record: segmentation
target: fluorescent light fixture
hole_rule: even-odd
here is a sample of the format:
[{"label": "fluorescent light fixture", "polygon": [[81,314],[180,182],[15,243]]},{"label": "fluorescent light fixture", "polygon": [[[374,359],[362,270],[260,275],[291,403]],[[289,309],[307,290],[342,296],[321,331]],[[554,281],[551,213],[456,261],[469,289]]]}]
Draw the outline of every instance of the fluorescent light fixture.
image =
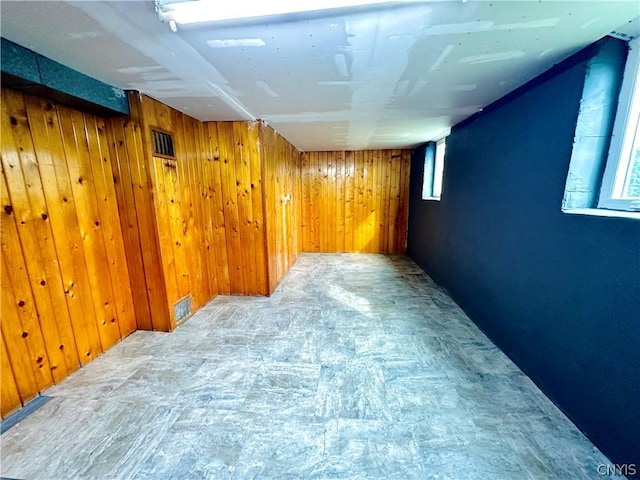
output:
[{"label": "fluorescent light fixture", "polygon": [[[223,2],[218,0],[175,1],[170,0],[156,0],[156,7],[161,19],[166,22],[173,21],[180,25],[195,23],[210,22],[296,13],[332,9],[362,6],[389,3],[390,0],[271,0],[232,0]],[[415,2],[420,0],[401,0],[405,2]]]}]

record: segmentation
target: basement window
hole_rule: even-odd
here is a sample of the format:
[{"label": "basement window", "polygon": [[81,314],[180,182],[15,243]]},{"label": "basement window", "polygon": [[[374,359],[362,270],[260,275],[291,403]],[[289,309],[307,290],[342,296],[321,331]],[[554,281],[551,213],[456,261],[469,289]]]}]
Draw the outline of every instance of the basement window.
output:
[{"label": "basement window", "polygon": [[640,39],[636,38],[629,43],[629,53],[623,78],[608,159],[603,176],[598,208],[629,211],[640,211],[640,59]]},{"label": "basement window", "polygon": [[174,147],[172,134],[156,129],[151,129],[153,142],[154,156],[166,158],[175,159]]},{"label": "basement window", "polygon": [[446,139],[444,138],[435,143],[435,150],[431,147],[427,146],[425,153],[424,173],[423,177],[422,200],[435,200],[439,201],[441,199],[443,178],[445,153],[446,145]]}]

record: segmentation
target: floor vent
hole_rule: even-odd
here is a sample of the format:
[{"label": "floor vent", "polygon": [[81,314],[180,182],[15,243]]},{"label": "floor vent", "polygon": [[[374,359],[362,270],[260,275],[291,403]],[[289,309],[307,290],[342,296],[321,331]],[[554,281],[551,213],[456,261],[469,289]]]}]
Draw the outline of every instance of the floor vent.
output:
[{"label": "floor vent", "polygon": [[191,313],[191,309],[190,296],[186,296],[186,297],[179,301],[174,304],[174,311],[177,324],[178,323],[187,318]]}]

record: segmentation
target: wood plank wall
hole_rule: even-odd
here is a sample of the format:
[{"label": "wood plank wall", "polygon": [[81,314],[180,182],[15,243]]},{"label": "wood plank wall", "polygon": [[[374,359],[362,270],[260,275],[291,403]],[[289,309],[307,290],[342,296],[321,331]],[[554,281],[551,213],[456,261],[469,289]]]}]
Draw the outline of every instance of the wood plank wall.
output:
[{"label": "wood plank wall", "polygon": [[[200,122],[142,94],[130,93],[131,117],[106,120],[18,92],[2,89],[1,259],[2,377],[1,411],[3,416],[100,354],[135,329],[172,331],[176,326],[173,304],[189,294],[193,313],[217,294],[269,295],[302,252],[405,252],[408,203],[409,150],[301,153],[274,130],[261,122]],[[175,160],[153,155],[151,126],[174,134]]]},{"label": "wood plank wall", "polygon": [[[151,202],[145,201],[137,217],[149,216],[149,236],[159,254],[159,270],[149,273],[144,262],[144,272],[137,266],[138,275],[146,275],[147,287],[151,283],[158,286],[151,291],[147,288],[148,304],[158,304],[158,309],[165,309],[159,325],[152,321],[152,329],[173,330],[176,326],[174,304],[187,296],[191,296],[191,311],[194,312],[218,293],[215,269],[211,269],[215,252],[210,236],[210,213],[204,204],[206,186],[203,169],[206,162],[205,153],[206,148],[202,123],[157,101],[143,95],[130,93],[131,120],[141,131],[142,145],[141,154],[147,177],[147,188],[151,196]],[[153,155],[151,127],[172,133],[176,160]],[[122,208],[131,209],[131,200],[123,199],[127,206]],[[143,246],[148,243],[139,238]],[[136,202],[133,208],[139,209]]]},{"label": "wood plank wall", "polygon": [[345,252],[402,253],[406,252],[406,236],[407,232],[410,150],[371,150],[365,151],[308,152],[302,154],[301,160],[302,182],[302,213],[301,232],[302,252]]},{"label": "wood plank wall", "polygon": [[105,120],[64,107],[53,102],[2,88],[1,116],[2,126],[2,177],[0,185],[1,272],[2,382],[1,411],[3,416],[27,401],[52,384],[58,382],[136,329],[133,302],[116,198]]},{"label": "wood plank wall", "polygon": [[297,149],[268,125],[262,124],[260,142],[263,165],[265,200],[266,233],[268,257],[269,291],[272,292],[296,260],[300,250],[298,229],[302,207],[301,188],[300,153]]},{"label": "wood plank wall", "polygon": [[[123,145],[122,159],[128,156],[133,168],[118,162],[118,171],[122,173],[124,186],[118,190],[123,228],[129,251],[139,251],[142,245],[152,245],[148,261],[137,254],[130,264],[132,276],[139,277],[136,298],[147,299],[138,309],[142,318],[152,318],[140,327],[167,330],[174,329],[173,303],[191,294],[193,312],[217,294],[269,295],[296,258],[298,250],[298,207],[277,205],[283,194],[299,187],[299,177],[293,173],[300,153],[283,138],[259,122],[200,122],[144,95],[132,94],[130,100],[132,112],[131,119],[114,121],[114,150]],[[154,156],[150,136],[152,126],[173,134],[176,160]],[[163,303],[167,321],[155,322],[154,303],[160,311]],[[142,139],[142,146],[137,148],[138,136]],[[138,218],[138,227],[129,219]],[[140,190],[139,199],[131,191]],[[157,271],[147,273],[154,265]],[[147,226],[139,221],[145,218]]]},{"label": "wood plank wall", "polygon": [[[168,331],[172,329],[158,242],[154,203],[149,170],[143,142],[141,125],[131,118],[114,118],[109,121],[107,132],[112,153],[111,158],[113,175],[130,279],[134,300],[134,308],[138,329]],[[138,107],[138,103],[130,101],[132,109]]]},{"label": "wood plank wall", "polygon": [[211,193],[207,203],[212,212],[216,252],[221,252],[216,264],[219,292],[223,294],[258,295],[266,295],[270,293],[268,282],[263,195],[264,195],[261,159],[259,148],[260,127],[258,122],[205,122],[204,127],[207,151],[208,189]]}]

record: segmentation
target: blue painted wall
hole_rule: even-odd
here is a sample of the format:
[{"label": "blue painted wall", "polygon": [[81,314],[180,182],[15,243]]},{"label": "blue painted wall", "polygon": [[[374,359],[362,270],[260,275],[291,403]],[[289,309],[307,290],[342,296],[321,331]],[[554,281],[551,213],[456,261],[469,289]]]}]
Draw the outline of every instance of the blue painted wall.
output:
[{"label": "blue painted wall", "polygon": [[508,354],[613,462],[640,464],[640,220],[565,214],[561,209],[580,104],[591,54],[598,53],[594,48],[524,87],[471,120],[454,127],[447,143],[442,201],[422,201],[420,195],[425,147],[415,150],[412,162],[408,254],[450,294],[489,337]]}]

